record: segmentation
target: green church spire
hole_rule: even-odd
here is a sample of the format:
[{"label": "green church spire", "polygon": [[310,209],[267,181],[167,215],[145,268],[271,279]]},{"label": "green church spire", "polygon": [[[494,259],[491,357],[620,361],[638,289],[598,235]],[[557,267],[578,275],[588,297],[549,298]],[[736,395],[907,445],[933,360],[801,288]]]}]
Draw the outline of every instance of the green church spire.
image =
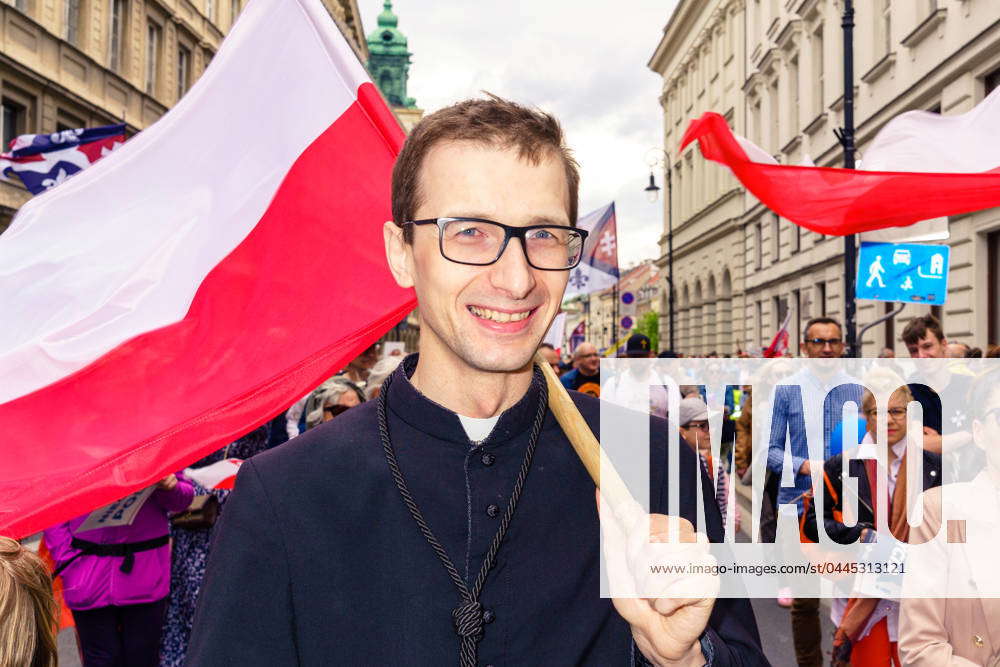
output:
[{"label": "green church spire", "polygon": [[408,73],[411,54],[408,50],[407,38],[398,29],[398,18],[392,10],[392,0],[385,0],[384,7],[377,20],[377,29],[370,34],[367,39],[370,57],[367,65],[370,75],[393,107],[415,108],[417,101],[407,96]]}]

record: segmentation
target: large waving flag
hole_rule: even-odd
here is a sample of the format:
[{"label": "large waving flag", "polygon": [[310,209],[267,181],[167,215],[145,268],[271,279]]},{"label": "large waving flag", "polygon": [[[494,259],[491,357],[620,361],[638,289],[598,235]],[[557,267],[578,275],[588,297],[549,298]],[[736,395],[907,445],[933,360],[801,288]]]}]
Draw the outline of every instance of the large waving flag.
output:
[{"label": "large waving flag", "polygon": [[744,186],[771,210],[801,226],[826,235],[843,235],[909,225],[917,222],[989,208],[1000,205],[1000,151],[996,150],[996,134],[1000,129],[1000,89],[972,111],[961,116],[945,117],[925,112],[909,112],[890,122],[864,155],[864,171],[810,166],[780,165],[749,147],[747,142],[734,136],[723,117],[710,111],[690,123],[681,143],[681,149],[697,140],[704,157],[729,167]]},{"label": "large waving flag", "polygon": [[18,176],[28,190],[36,195],[63,182],[72,175],[78,173],[109,153],[125,141],[125,124],[119,124],[92,128],[71,129],[50,134],[30,134],[17,136],[11,143],[9,152],[0,154],[0,178],[10,179],[14,175]]},{"label": "large waving flag", "polygon": [[578,219],[577,227],[587,230],[589,234],[584,247],[580,264],[571,273],[565,293],[565,299],[598,291],[611,287],[618,282],[619,277],[615,205],[613,201],[608,205],[600,208]]},{"label": "large waving flag", "polygon": [[0,335],[0,534],[24,535],[105,504],[153,482],[257,427],[321,382],[399,321],[414,305],[412,291],[398,289],[385,266],[381,226],[390,215],[390,173],[405,135],[319,0],[253,0],[244,11],[209,68],[186,96],[159,121],[83,173],[27,203],[0,239],[0,293],[4,294],[4,322]]}]

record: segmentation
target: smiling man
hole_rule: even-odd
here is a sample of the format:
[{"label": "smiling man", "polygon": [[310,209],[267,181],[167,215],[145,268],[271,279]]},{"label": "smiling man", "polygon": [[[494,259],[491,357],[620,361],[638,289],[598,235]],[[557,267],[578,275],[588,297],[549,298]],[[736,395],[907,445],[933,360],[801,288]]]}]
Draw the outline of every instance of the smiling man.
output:
[{"label": "smiling man", "polygon": [[[747,600],[612,600],[600,598],[600,529],[593,483],[548,408],[544,378],[532,364],[533,355],[560,306],[569,271],[579,260],[585,234],[576,229],[578,175],[555,118],[493,97],[463,102],[428,116],[411,132],[393,173],[393,220],[383,227],[388,264],[399,285],[416,290],[421,316],[419,355],[410,355],[384,384],[378,400],[368,402],[278,448],[245,463],[218,529],[194,627],[188,665],[323,665],[327,664],[494,665],[765,664],[753,616]],[[665,507],[666,450],[660,441],[651,458],[653,512]],[[693,476],[681,476],[682,515],[694,519],[696,494]],[[575,392],[573,398],[596,433],[599,401]],[[722,521],[709,510],[707,532],[718,540]],[[681,454],[681,464],[697,470],[693,453]],[[710,484],[702,495],[712,505]]]}]

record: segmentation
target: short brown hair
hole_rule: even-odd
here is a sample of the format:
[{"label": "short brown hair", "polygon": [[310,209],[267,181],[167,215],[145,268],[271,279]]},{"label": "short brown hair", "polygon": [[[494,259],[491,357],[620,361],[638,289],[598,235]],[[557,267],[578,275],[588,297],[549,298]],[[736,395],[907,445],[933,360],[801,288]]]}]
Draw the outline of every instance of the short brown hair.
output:
[{"label": "short brown hair", "polygon": [[[422,195],[420,188],[420,172],[424,159],[433,147],[443,142],[464,141],[493,146],[504,149],[516,149],[520,158],[536,165],[545,157],[551,155],[558,157],[563,162],[569,193],[568,215],[570,224],[575,226],[577,220],[579,180],[578,165],[566,145],[560,124],[553,115],[532,109],[487,93],[488,98],[466,100],[437,111],[422,119],[411,131],[395,163],[392,176],[392,211],[394,223],[400,226],[413,219]],[[412,241],[412,226],[406,226],[404,236],[407,242]]]},{"label": "short brown hair", "polygon": [[925,336],[928,331],[934,334],[938,342],[944,341],[945,337],[939,320],[933,314],[928,314],[923,316],[916,318],[909,322],[902,332],[902,339],[906,345],[915,345]]},{"label": "short brown hair", "polygon": [[39,557],[12,539],[0,536],[0,626],[0,667],[28,666],[33,667],[50,667],[56,665],[57,659],[56,634],[56,606],[53,598],[51,578],[47,569]]}]

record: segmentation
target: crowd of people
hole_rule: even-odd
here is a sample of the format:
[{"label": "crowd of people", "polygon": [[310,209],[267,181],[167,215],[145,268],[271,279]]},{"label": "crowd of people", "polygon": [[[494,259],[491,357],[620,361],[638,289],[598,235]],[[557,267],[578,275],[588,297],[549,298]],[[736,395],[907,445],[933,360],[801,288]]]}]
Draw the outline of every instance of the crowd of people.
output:
[{"label": "crowd of people", "polygon": [[[844,440],[846,427],[840,420],[840,408],[848,401],[859,405],[857,448],[871,447],[877,439],[875,396],[843,371],[832,370],[829,376],[815,377],[816,365],[783,380],[787,385],[760,400],[773,417],[768,434],[754,429],[751,384],[727,388],[724,405],[721,467],[713,465],[708,434],[708,408],[703,387],[680,385],[679,422],[682,440],[698,452],[708,478],[715,472],[718,505],[724,518],[731,477],[750,484],[755,442],[768,444],[758,455],[766,459],[765,502],[761,531],[765,539],[774,540],[778,506],[789,503],[797,507],[803,541],[817,542],[820,524],[834,541],[843,544],[875,540],[874,492],[876,472],[870,459],[859,484],[860,517],[846,525],[841,481],[845,452],[856,450]],[[889,525],[894,538],[906,540],[910,531],[905,517],[907,424],[907,405],[914,400],[921,404],[924,423],[922,479],[909,481],[928,493],[943,482],[942,441],[953,447],[951,479],[968,484],[987,467],[983,447],[971,447],[973,428],[997,429],[996,405],[1000,376],[995,372],[977,381],[959,365],[958,371],[940,376],[937,389],[970,404],[981,417],[971,429],[943,437],[942,403],[924,382],[906,383],[898,368],[864,379],[891,393],[887,410]],[[948,648],[954,640],[975,664],[985,656],[996,656],[1000,647],[983,647],[994,620],[986,619],[975,628],[972,645],[956,632],[958,626],[927,628],[927,615],[941,612],[942,604],[924,599],[904,601],[846,597],[833,599],[829,614],[835,628],[833,665],[944,664],[944,655],[959,655],[959,648]],[[968,359],[1000,356],[1000,346],[989,345],[985,356],[981,348],[949,340],[933,314],[912,319],[901,335],[911,359]],[[793,596],[789,586],[778,591],[777,604],[789,609],[796,663],[802,667],[823,665],[819,598]],[[816,504],[811,496],[810,459],[805,443],[805,427],[783,390],[795,385],[807,386],[805,410],[824,413],[824,515],[816,517]],[[566,388],[601,396],[600,355],[595,345],[586,342],[577,346],[570,360],[557,359],[551,349],[544,350]],[[816,359],[843,357],[846,348],[841,325],[834,318],[810,319],[803,332],[802,357]],[[620,357],[653,357],[648,338],[636,333],[627,340]],[[779,488],[786,431],[791,442],[795,486]],[[650,387],[650,412],[663,417],[667,415],[654,385]],[[900,618],[920,618],[924,623],[917,628],[901,626]],[[726,444],[735,441],[731,471],[725,467],[729,460]],[[832,402],[823,405],[829,389],[836,394]],[[933,536],[925,521],[920,531]],[[659,357],[679,357],[670,350]],[[888,348],[879,357],[893,358]],[[750,356],[740,350],[734,357]]]},{"label": "crowd of people", "polygon": [[[224,488],[207,488],[181,470],[159,481],[131,524],[78,534],[87,514],[44,531],[43,560],[14,540],[0,539],[0,614],[11,621],[0,624],[0,644],[18,656],[35,656],[4,664],[55,664],[56,599],[70,609],[84,665],[183,665],[217,515],[190,517],[192,507],[203,508],[207,497],[221,510],[230,491]],[[833,664],[874,665],[934,664],[943,655],[941,647],[954,640],[953,656],[962,650],[981,658],[981,641],[971,644],[949,634],[958,630],[947,623],[930,631],[925,620],[929,614],[941,615],[940,603],[928,600],[881,600],[869,598],[835,598],[830,609],[835,628]],[[859,487],[860,514],[852,525],[844,524],[841,480],[844,452],[842,424],[833,424],[825,447],[823,515],[818,518],[808,490],[810,465],[801,430],[790,429],[797,486],[777,490],[783,444],[757,434],[756,442],[768,442],[766,495],[773,507],[790,502],[797,505],[804,537],[817,542],[820,524],[837,543],[869,542],[875,529],[873,490],[875,470],[866,470]],[[227,459],[243,460],[282,443],[378,395],[383,382],[401,362],[402,356],[380,357],[374,345],[270,422],[189,466],[194,471]],[[749,484],[755,436],[750,385],[730,388],[726,394],[723,443],[735,440],[732,470],[714,464],[709,443],[709,411],[702,386],[680,385],[679,423],[681,440],[697,452],[706,477],[716,476],[716,495],[723,518],[732,478]],[[906,404],[915,399],[923,405],[925,425],[921,488],[928,491],[941,484],[941,408],[922,385],[904,386],[892,394],[888,407],[889,525],[896,538],[906,538],[905,501]],[[789,608],[797,664],[804,666],[822,665],[819,599],[795,597],[783,589],[776,603]],[[600,355],[594,344],[583,342],[566,361],[547,343],[539,349],[567,389],[600,396]],[[972,358],[979,351],[948,341],[937,319],[927,316],[912,320],[902,336],[912,358]],[[859,402],[859,448],[876,441],[875,398],[838,372],[823,378],[798,377],[799,382],[818,382],[817,387],[846,386],[840,400]],[[834,358],[844,354],[840,324],[831,318],[817,318],[806,324],[802,353],[808,358]],[[979,381],[976,428],[997,432],[1000,381],[992,385]],[[655,357],[648,337],[634,333],[625,343],[618,356],[637,358]],[[771,397],[776,420],[790,416],[780,390]],[[983,469],[985,460],[979,448],[968,448],[971,470]],[[650,411],[665,417],[665,399],[659,403],[654,391]],[[953,391],[969,392],[972,384],[958,375]],[[50,565],[62,580],[51,597]],[[953,616],[960,603],[951,600],[945,609]],[[907,619],[923,619],[914,629],[906,626]],[[774,522],[763,522],[762,533],[774,529]],[[827,405],[830,421],[838,419]]]},{"label": "crowd of people", "polygon": [[76,634],[82,665],[182,667],[185,661],[196,605],[204,578],[214,526],[231,491],[223,486],[208,488],[199,483],[197,472],[224,460],[242,461],[279,445],[365,401],[376,398],[382,384],[402,360],[402,355],[379,357],[379,345],[372,345],[343,369],[272,420],[222,448],[158,482],[129,524],[81,531],[91,512],[45,530],[36,551],[8,538],[0,537],[0,667],[43,666],[56,665],[56,627],[70,622],[60,612],[60,605],[67,609]]}]

